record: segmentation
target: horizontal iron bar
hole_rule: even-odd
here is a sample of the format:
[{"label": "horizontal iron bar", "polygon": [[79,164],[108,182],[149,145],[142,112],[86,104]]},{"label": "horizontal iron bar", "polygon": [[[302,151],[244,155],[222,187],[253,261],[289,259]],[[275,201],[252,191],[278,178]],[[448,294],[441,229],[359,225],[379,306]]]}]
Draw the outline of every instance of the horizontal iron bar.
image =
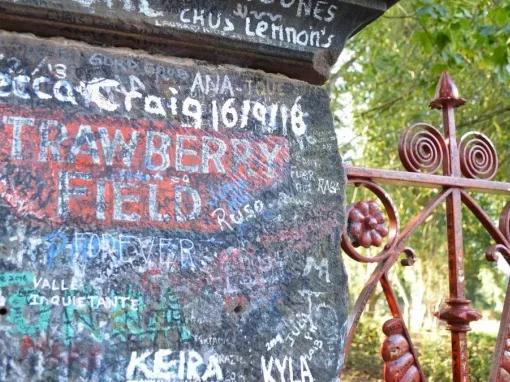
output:
[{"label": "horizontal iron bar", "polygon": [[484,180],[426,174],[403,171],[374,169],[347,165],[345,166],[348,178],[351,181],[357,178],[363,179],[367,179],[381,183],[436,188],[443,187],[450,188],[454,187],[478,192],[502,194],[510,194],[510,183]]}]

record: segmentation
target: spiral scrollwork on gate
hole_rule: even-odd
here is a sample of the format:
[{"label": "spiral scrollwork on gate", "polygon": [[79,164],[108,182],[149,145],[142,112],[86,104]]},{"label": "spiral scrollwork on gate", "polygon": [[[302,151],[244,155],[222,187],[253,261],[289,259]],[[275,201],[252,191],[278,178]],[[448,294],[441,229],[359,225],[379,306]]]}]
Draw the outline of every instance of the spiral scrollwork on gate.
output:
[{"label": "spiral scrollwork on gate", "polygon": [[403,165],[408,171],[413,172],[435,173],[442,167],[446,165],[447,157],[447,146],[445,140],[440,131],[430,124],[424,123],[418,123],[404,130],[400,140],[398,149],[400,158]]},{"label": "spiral scrollwork on gate", "polygon": [[[493,245],[486,250],[486,258],[490,261],[495,261],[502,257],[510,264],[510,202],[504,207],[498,226],[470,192],[495,193],[510,195],[510,183],[493,181],[498,169],[498,160],[495,147],[488,137],[478,132],[471,132],[457,140],[454,109],[465,103],[450,76],[445,71],[440,79],[434,99],[429,106],[442,111],[443,129],[438,129],[428,123],[417,123],[404,130],[399,143],[398,152],[403,166],[407,171],[366,168],[354,166],[348,166],[348,179],[351,184],[368,189],[376,196],[376,200],[358,202],[348,207],[346,228],[342,238],[342,250],[352,258],[363,263],[379,263],[373,270],[355,303],[347,338],[346,355],[349,350],[359,320],[370,298],[375,293],[376,285],[380,284],[393,318],[385,323],[383,330],[387,337],[383,343],[384,377],[385,382],[425,381],[411,337],[403,319],[404,315],[392,285],[389,272],[402,255],[401,266],[411,266],[417,260],[413,250],[404,245],[417,228],[424,224],[440,205],[445,204],[447,238],[449,295],[445,304],[436,316],[447,324],[452,340],[452,375],[454,381],[468,381],[468,360],[466,332],[470,330],[470,323],[481,318],[481,314],[471,307],[471,302],[466,298],[464,268],[463,206],[472,212],[493,240]],[[395,208],[390,198],[378,184],[382,183],[393,185],[434,188],[438,192],[400,229]],[[489,381],[494,382],[510,380],[510,283],[504,305]],[[368,255],[376,247],[382,248],[375,256],[369,257],[357,252],[368,248]]]},{"label": "spiral scrollwork on gate", "polygon": [[481,133],[475,132],[471,132],[462,137],[459,149],[461,169],[464,176],[468,178],[491,179],[494,177],[498,169],[498,157],[494,146],[488,137]]}]

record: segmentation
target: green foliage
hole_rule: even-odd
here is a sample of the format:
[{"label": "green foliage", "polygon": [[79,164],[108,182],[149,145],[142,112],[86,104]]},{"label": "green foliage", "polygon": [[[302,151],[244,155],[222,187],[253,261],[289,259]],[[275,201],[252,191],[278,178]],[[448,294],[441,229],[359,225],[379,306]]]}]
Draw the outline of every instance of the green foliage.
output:
[{"label": "green foliage", "polygon": [[[403,0],[395,6],[384,16],[353,39],[347,48],[352,52],[352,56],[338,72],[343,81],[332,80],[333,108],[342,108],[338,95],[349,91],[353,97],[355,123],[359,134],[364,135],[368,142],[365,153],[371,165],[395,165],[398,160],[395,149],[401,128],[410,123],[427,119],[439,123],[439,113],[428,111],[427,104],[432,98],[437,81],[441,72],[447,69],[451,72],[462,93],[468,100],[468,105],[461,109],[459,126],[463,131],[474,127],[489,134],[497,144],[500,153],[507,157],[510,146],[507,130],[501,127],[510,122],[510,57],[510,4],[506,1],[466,1],[442,2],[438,0]],[[505,179],[510,178],[510,167],[503,169],[501,176]]]},{"label": "green foliage", "polygon": [[490,372],[491,362],[491,358],[494,353],[495,337],[493,336],[481,333],[468,333],[469,345],[469,359],[471,371],[471,380],[474,382],[478,382],[487,381]]},{"label": "green foliage", "polygon": [[[461,94],[469,102],[457,111],[458,135],[475,130],[487,134],[495,144],[500,160],[499,180],[510,180],[510,166],[505,165],[510,159],[510,13],[509,1],[487,0],[478,1],[466,0],[446,2],[438,0],[402,0],[381,18],[357,35],[346,48],[350,53],[331,80],[332,105],[339,127],[355,131],[353,142],[344,142],[340,149],[357,165],[380,168],[401,168],[397,148],[402,129],[418,121],[428,122],[441,128],[441,113],[428,108],[441,72],[447,68],[458,86]],[[427,305],[427,314],[447,295],[437,295],[448,291],[441,287],[446,284],[446,267],[444,210],[439,210],[418,235],[412,238],[410,243],[416,251],[419,264],[411,270],[396,269],[402,286],[398,292],[403,300],[414,300],[410,294],[413,282],[424,282],[427,291],[423,303]],[[484,252],[491,240],[477,220],[466,211],[465,216],[467,296],[481,309],[491,309],[502,294],[506,280],[499,269],[485,261]],[[398,209],[401,222],[406,223],[436,191],[396,187],[389,191]],[[507,200],[492,196],[473,195],[496,222]],[[352,108],[352,122],[339,111]],[[351,155],[353,150],[361,155]]]},{"label": "green foliage", "polygon": [[347,361],[346,370],[359,370],[369,377],[376,378],[380,376],[382,372],[382,360],[379,354],[382,338],[382,332],[380,323],[367,315],[359,324],[354,341],[352,346],[350,355]]},{"label": "green foliage", "polygon": [[[428,335],[424,335],[419,347],[421,365],[430,382],[442,382],[451,380],[450,335],[444,335],[440,336],[434,333],[429,333]],[[469,345],[470,380],[473,382],[478,382],[487,381],[490,372],[491,358],[496,340],[494,336],[480,333],[468,333]]]},{"label": "green foliage", "polygon": [[[441,129],[441,113],[428,109],[428,103],[432,100],[440,74],[445,70],[449,71],[467,104],[456,111],[458,136],[470,131],[481,131],[492,140],[499,155],[500,167],[496,180],[510,181],[510,38],[510,2],[506,0],[462,0],[452,1],[430,0],[401,0],[382,17],[353,38],[348,45],[337,71],[329,82],[332,96],[332,107],[339,129],[352,139],[342,142],[340,149],[346,160],[360,166],[401,170],[397,147],[402,129],[416,122],[427,122]],[[448,282],[444,208],[440,208],[410,239],[408,244],[416,250],[417,263],[411,268],[395,267],[391,275],[395,292],[408,323],[414,331],[443,332],[432,315],[448,297]],[[507,281],[501,269],[485,260],[484,251],[493,242],[475,217],[465,209],[464,215],[466,295],[487,318],[499,319]],[[449,341],[441,338],[430,341],[427,334],[420,343],[423,363],[432,381],[450,380]],[[438,191],[426,189],[384,186],[398,209],[402,226]],[[472,381],[487,380],[488,358],[492,353],[493,344],[482,334],[470,333]],[[476,200],[496,223],[507,199],[490,195],[473,194]],[[351,287],[353,299],[370,272],[370,266],[348,266],[351,273]],[[370,324],[363,324],[360,342],[370,344],[370,354],[374,354],[373,341]],[[366,308],[375,317],[386,315],[387,310],[381,298]],[[360,191],[349,190],[348,201],[360,200]],[[360,360],[364,350],[357,347],[352,354]]]},{"label": "green foliage", "polygon": [[424,372],[430,382],[440,382],[451,381],[451,350],[450,339],[448,335],[439,335],[436,333],[428,333],[419,345],[420,362]]}]

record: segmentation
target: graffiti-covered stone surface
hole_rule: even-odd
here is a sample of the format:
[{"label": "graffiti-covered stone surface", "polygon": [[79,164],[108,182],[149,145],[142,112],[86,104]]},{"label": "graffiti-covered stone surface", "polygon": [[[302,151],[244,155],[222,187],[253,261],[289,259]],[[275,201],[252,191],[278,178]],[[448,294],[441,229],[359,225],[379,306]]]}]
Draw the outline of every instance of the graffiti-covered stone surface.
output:
[{"label": "graffiti-covered stone surface", "polygon": [[48,40],[0,32],[0,214],[2,223],[0,233],[0,381],[334,381],[341,363],[347,304],[347,280],[339,254],[339,233],[343,225],[344,175],[324,89],[281,77],[229,67],[209,66],[195,61],[151,57],[140,52],[102,49],[62,40]]},{"label": "graffiti-covered stone surface", "polygon": [[346,40],[358,29],[383,13],[395,0],[254,0],[246,1],[224,0],[0,0],[0,19],[4,29],[35,32],[45,36],[63,36],[95,43],[121,46],[142,47],[152,50],[158,49],[173,55],[205,59],[222,63],[233,63],[291,75],[315,82],[323,82],[327,76],[327,66],[335,62]]}]

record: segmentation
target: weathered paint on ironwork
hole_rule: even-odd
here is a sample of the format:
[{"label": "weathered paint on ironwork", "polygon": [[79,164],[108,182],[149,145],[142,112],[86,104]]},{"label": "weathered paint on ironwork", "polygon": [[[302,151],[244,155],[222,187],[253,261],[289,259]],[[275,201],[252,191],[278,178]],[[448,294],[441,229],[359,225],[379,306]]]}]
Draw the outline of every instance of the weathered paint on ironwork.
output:
[{"label": "weathered paint on ironwork", "polygon": [[394,318],[384,322],[383,331],[386,336],[381,349],[381,353],[384,363],[384,382],[399,382],[403,381],[410,382],[421,382],[422,380],[418,366],[416,362],[413,349],[407,338],[405,326],[402,322],[401,318]]},{"label": "weathered paint on ironwork", "polygon": [[328,74],[329,66],[335,62],[347,38],[363,26],[382,14],[395,1],[377,0],[352,0],[348,1],[330,0],[256,0],[250,1],[170,0],[0,0],[0,19],[5,29],[34,32],[47,36],[65,36],[90,42],[120,46],[141,47],[147,50],[164,52],[173,55],[204,59],[210,62],[241,64],[316,82],[324,82]]},{"label": "weathered paint on ironwork", "polygon": [[[468,191],[500,193],[510,196],[510,183],[491,181],[498,171],[498,157],[494,146],[488,137],[478,132],[466,133],[457,141],[454,109],[465,104],[449,74],[445,71],[439,81],[435,98],[430,104],[431,108],[443,110],[443,132],[428,123],[418,123],[405,130],[401,138],[398,149],[400,158],[407,172],[354,167],[346,166],[349,183],[369,189],[384,207],[387,217],[388,225],[386,230],[386,219],[380,215],[377,203],[373,201],[362,201],[349,206],[347,213],[348,219],[346,229],[342,237],[342,247],[347,255],[361,263],[378,263],[359,296],[349,317],[345,353],[347,357],[361,315],[377,284],[380,283],[393,318],[385,323],[383,331],[389,337],[383,342],[384,381],[425,381],[412,340],[406,327],[399,304],[388,277],[388,273],[402,255],[401,266],[411,266],[419,259],[411,248],[405,246],[405,242],[416,229],[427,221],[438,206],[445,202],[446,210],[450,296],[435,315],[447,323],[447,329],[451,331],[451,341],[452,381],[465,382],[470,378],[466,334],[470,329],[470,323],[482,317],[464,296],[464,260],[461,206],[465,205],[495,242],[484,251],[486,259],[494,263],[500,255],[510,264],[510,201],[504,208],[497,226]],[[440,192],[435,196],[401,229],[395,206],[382,187],[374,182],[440,188]],[[506,295],[489,378],[491,382],[508,380],[508,330],[510,318],[510,283]],[[388,231],[387,243],[379,253],[372,257],[368,257],[358,252],[357,247],[373,247],[381,245],[381,233]],[[442,169],[442,175],[431,175]]]},{"label": "weathered paint on ironwork", "polygon": [[0,193],[1,197],[0,318],[0,381],[146,381],[150,380],[255,381],[333,381],[338,377],[345,334],[347,302],[347,279],[339,254],[339,236],[343,227],[344,177],[325,89],[281,77],[227,66],[217,67],[189,60],[152,57],[140,52],[95,48],[83,44],[2,32],[0,36]]}]

